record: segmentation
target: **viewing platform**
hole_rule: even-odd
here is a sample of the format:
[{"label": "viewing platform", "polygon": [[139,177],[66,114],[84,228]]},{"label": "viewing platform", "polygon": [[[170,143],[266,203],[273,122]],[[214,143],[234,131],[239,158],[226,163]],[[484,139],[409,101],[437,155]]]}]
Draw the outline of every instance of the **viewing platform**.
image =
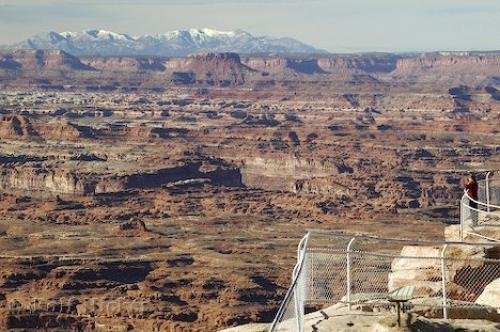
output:
[{"label": "viewing platform", "polygon": [[353,321],[359,321],[369,316],[372,323],[377,317],[396,316],[401,325],[401,312],[410,313],[419,319],[429,319],[430,325],[433,319],[447,319],[480,320],[500,323],[500,177],[497,172],[488,172],[482,180],[478,181],[478,194],[477,201],[465,193],[460,202],[460,224],[446,227],[444,236],[445,240],[441,242],[380,238],[363,234],[350,234],[335,232],[309,231],[298,244],[297,261],[292,274],[292,283],[273,322],[268,331],[331,331],[340,317],[351,317]]},{"label": "viewing platform", "polygon": [[478,181],[478,195],[477,200],[472,198],[465,191],[460,203],[460,228],[459,232],[460,240],[472,240],[479,238],[484,240],[500,242],[500,171],[491,171],[486,173],[484,179]]},{"label": "viewing platform", "polygon": [[[310,231],[302,239],[298,248],[298,259],[292,275],[292,283],[269,331],[318,331],[318,321],[328,324],[328,317],[351,316],[354,322],[358,317],[373,316],[372,321],[378,317],[396,317],[399,305],[402,312],[412,313],[416,317],[428,319],[480,319],[500,323],[500,243],[490,242],[438,242],[380,238],[363,235]],[[401,300],[396,306],[395,298]]]}]

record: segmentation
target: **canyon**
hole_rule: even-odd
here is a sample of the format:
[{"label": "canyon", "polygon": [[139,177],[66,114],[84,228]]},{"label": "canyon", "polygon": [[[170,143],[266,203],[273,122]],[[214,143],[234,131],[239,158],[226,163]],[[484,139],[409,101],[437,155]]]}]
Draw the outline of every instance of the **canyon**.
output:
[{"label": "canyon", "polygon": [[500,169],[500,55],[494,52],[407,54],[318,55],[289,57],[223,53],[199,54],[182,58],[73,56],[60,50],[3,50],[0,55],[0,240],[2,272],[0,276],[0,329],[213,331],[247,323],[270,322],[288,288],[298,240],[310,228],[377,234],[381,236],[442,239],[444,226],[458,222],[461,180],[472,171],[482,177],[487,170]]}]

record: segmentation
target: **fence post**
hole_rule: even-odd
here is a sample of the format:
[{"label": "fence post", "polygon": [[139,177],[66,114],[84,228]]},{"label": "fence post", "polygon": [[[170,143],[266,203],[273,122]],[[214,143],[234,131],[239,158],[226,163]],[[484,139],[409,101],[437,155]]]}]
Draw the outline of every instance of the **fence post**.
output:
[{"label": "fence post", "polygon": [[294,292],[295,311],[296,317],[297,332],[303,332],[302,325],[301,313],[299,300],[299,296],[297,288],[296,288]]},{"label": "fence post", "polygon": [[347,246],[346,257],[347,283],[347,294],[346,294],[348,305],[348,311],[351,311],[351,286],[352,282],[351,277],[351,248],[356,238],[354,236],[350,241]]},{"label": "fence post", "polygon": [[443,313],[443,317],[444,319],[448,319],[448,308],[447,303],[446,274],[445,257],[445,253],[448,247],[448,244],[445,244],[442,249],[441,252],[441,260],[442,288],[442,297]]},{"label": "fence post", "polygon": [[467,207],[468,199],[466,194],[465,193],[462,197],[462,199],[460,201],[460,230],[459,228],[460,235],[460,239],[463,243],[464,241],[464,225],[465,221],[467,218],[467,212],[471,212],[467,210],[468,206]]},{"label": "fence post", "polygon": [[460,203],[460,226],[459,228],[460,238],[463,243],[464,240],[464,236],[463,231],[465,215],[465,207],[464,203],[465,197],[465,193],[464,196],[462,196]]},{"label": "fence post", "polygon": [[296,321],[296,327],[298,332],[302,332],[300,312],[301,312],[300,307],[300,301],[298,292],[300,287],[298,277],[299,279],[299,272],[300,268],[299,267],[301,263],[301,258],[300,245],[302,244],[299,244],[297,259],[298,260],[293,272],[292,280],[296,280],[296,282],[293,290],[294,294],[294,305]]},{"label": "fence post", "polygon": [[[297,310],[298,301],[298,297],[296,297],[297,283],[297,278],[302,268],[302,257],[299,253],[297,263],[294,268],[292,274],[292,283],[285,296],[285,298],[282,302],[274,319],[268,331],[271,332],[275,331],[278,324],[284,313],[286,309],[287,301],[293,296],[294,296],[293,300],[295,303],[294,309],[295,308],[296,315],[297,322],[296,320],[298,330],[301,331],[300,329],[302,325],[303,317],[300,317],[297,315],[300,311]],[[301,251],[301,247],[305,251],[310,234],[309,231],[301,240],[298,246],[298,253],[302,252]]]},{"label": "fence post", "polygon": [[487,172],[485,180],[486,199],[487,207],[487,212],[490,212],[490,201],[489,184],[489,177],[491,173],[492,172]]},{"label": "fence post", "polygon": [[297,332],[303,332],[304,310],[304,304],[305,306],[303,295],[303,287],[306,285],[303,285],[303,273],[305,273],[303,268],[305,263],[304,262],[306,258],[306,251],[310,234],[309,231],[303,238],[299,244],[297,250],[297,270],[294,269],[294,279],[296,280],[294,292],[295,312],[296,316]]}]

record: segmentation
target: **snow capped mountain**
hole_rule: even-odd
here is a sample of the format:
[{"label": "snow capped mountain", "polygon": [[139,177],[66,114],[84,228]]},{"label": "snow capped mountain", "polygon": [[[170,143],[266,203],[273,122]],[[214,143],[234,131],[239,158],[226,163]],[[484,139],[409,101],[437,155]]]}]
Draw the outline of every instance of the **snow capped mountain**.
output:
[{"label": "snow capped mountain", "polygon": [[[62,32],[58,34],[64,38],[76,40],[80,39],[95,40],[120,41],[133,41],[134,39],[128,35],[124,34],[121,34],[109,31],[103,30],[86,30],[82,32]],[[56,34],[58,33],[53,33]]]},{"label": "snow capped mountain", "polygon": [[326,51],[317,49],[291,38],[256,37],[242,30],[230,31],[220,31],[206,28],[202,29],[176,30],[160,34],[135,36],[103,30],[86,30],[79,32],[51,32],[35,36],[16,44],[8,46],[8,48],[21,49],[25,48],[34,49],[59,49],[77,56],[88,55],[115,56],[184,56],[199,52],[233,52],[246,54],[251,53],[326,53]]}]

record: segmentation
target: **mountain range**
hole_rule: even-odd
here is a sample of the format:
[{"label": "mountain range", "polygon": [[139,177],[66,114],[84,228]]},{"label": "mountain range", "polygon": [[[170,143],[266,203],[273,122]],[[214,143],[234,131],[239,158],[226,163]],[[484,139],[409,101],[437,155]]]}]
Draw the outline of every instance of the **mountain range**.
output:
[{"label": "mountain range", "polygon": [[160,34],[135,36],[103,30],[86,30],[79,32],[50,32],[37,35],[15,44],[5,46],[2,48],[17,49],[59,49],[76,56],[180,56],[203,52],[233,52],[243,54],[270,54],[327,53],[327,52],[291,38],[273,38],[264,36],[260,37],[254,36],[247,32],[241,30],[231,31],[219,31],[205,28],[201,29],[176,30]]}]

